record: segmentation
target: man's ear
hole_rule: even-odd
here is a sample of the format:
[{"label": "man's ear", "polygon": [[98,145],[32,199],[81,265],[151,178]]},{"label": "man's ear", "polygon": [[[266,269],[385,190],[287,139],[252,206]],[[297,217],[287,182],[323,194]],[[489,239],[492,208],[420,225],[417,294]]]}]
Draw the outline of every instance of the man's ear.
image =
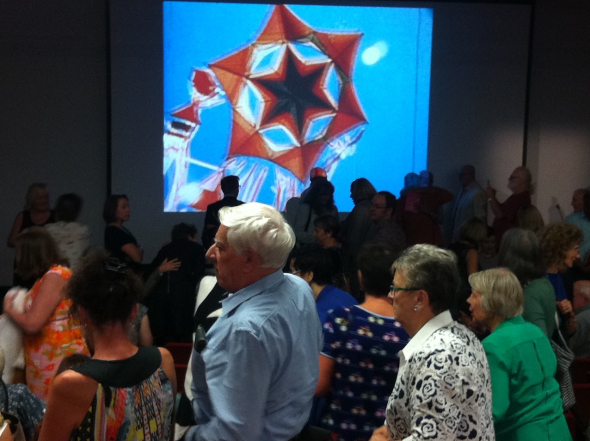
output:
[{"label": "man's ear", "polygon": [[247,249],[243,251],[242,256],[244,264],[243,266],[244,272],[249,273],[254,269],[260,267],[262,262],[258,253],[251,249]]}]

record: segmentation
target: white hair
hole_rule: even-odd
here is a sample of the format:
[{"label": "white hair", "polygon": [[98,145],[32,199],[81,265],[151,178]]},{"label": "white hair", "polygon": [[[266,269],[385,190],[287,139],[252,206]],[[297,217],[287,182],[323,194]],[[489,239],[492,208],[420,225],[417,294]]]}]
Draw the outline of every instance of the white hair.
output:
[{"label": "white hair", "polygon": [[224,207],[219,212],[219,218],[222,225],[228,228],[227,239],[229,245],[235,248],[237,255],[248,249],[255,251],[260,256],[263,268],[279,268],[283,267],[295,243],[295,235],[292,229],[285,221],[280,212],[268,205],[254,202],[232,207]]},{"label": "white hair", "polygon": [[470,284],[473,289],[480,292],[482,297],[481,306],[487,311],[504,319],[507,319],[522,315],[524,307],[524,297],[522,288],[516,276],[508,268],[495,268],[471,274],[468,279]]}]

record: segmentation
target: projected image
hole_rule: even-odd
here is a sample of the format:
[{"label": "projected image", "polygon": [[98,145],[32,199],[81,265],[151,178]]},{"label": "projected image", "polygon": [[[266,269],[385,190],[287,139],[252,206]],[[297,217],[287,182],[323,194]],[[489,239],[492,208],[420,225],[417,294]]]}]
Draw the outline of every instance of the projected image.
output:
[{"label": "projected image", "polygon": [[315,167],[322,167],[336,187],[336,204],[342,212],[353,208],[348,192],[351,180],[366,176],[380,190],[400,191],[404,174],[426,168],[432,13],[431,9],[341,6],[234,4],[226,3],[164,2],[164,105],[163,166],[165,211],[200,211],[221,198],[220,180],[227,175],[239,175],[241,185],[240,200],[264,202],[282,210],[289,199],[300,194],[308,184],[309,171]]}]

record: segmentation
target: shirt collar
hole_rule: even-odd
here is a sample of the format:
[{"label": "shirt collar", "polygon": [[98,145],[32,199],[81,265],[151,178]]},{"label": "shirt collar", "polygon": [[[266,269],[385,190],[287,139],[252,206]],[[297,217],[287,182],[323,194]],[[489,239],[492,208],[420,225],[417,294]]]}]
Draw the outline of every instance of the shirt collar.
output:
[{"label": "shirt collar", "polygon": [[246,287],[230,295],[225,299],[221,301],[222,305],[222,317],[227,315],[243,303],[251,298],[268,290],[279,284],[284,280],[285,276],[281,269],[279,269],[271,274],[260,279]]},{"label": "shirt collar", "polygon": [[412,356],[434,332],[443,327],[447,326],[453,322],[452,316],[448,310],[446,310],[431,319],[413,336],[404,349],[400,351],[400,361],[407,362]]}]

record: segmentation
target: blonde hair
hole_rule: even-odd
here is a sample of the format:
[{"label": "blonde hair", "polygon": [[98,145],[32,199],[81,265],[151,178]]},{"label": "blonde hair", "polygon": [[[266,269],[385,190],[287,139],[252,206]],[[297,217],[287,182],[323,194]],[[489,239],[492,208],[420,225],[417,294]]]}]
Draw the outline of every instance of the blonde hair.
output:
[{"label": "blonde hair", "polygon": [[522,288],[518,279],[508,268],[494,268],[488,270],[475,273],[469,276],[469,282],[473,290],[480,292],[482,297],[481,301],[481,305],[487,312],[501,317],[507,319],[522,315],[524,304],[524,296]]},{"label": "blonde hair", "polygon": [[28,187],[25,200],[25,210],[31,210],[31,209],[39,195],[43,192],[47,192],[47,188],[46,184],[42,183],[33,183]]}]

